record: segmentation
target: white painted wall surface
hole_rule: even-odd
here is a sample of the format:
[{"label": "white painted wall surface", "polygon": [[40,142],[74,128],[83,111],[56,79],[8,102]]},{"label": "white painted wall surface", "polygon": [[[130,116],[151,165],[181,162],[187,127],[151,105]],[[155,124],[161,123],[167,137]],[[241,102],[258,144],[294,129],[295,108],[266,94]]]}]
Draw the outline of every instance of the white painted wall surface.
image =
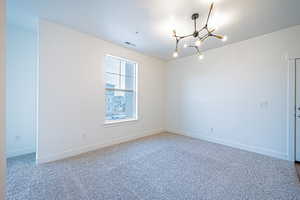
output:
[{"label": "white painted wall surface", "polygon": [[[50,161],[87,151],[99,148],[104,146],[142,136],[160,132],[164,130],[165,112],[165,62],[151,57],[146,56],[128,49],[120,47],[97,38],[68,28],[64,26],[45,21],[40,21],[39,28],[39,96],[38,119],[39,123],[38,132],[38,136],[37,159],[39,163]],[[128,122],[118,126],[104,127],[105,106],[104,87],[104,59],[106,54],[122,57],[135,61],[139,64],[138,92],[139,106],[139,120],[136,122]]]},{"label": "white painted wall surface", "polygon": [[36,140],[35,126],[36,120],[35,121],[36,105],[36,80],[37,58],[37,33],[31,30],[27,30],[18,26],[12,25],[7,25],[7,35],[6,42],[7,46],[6,61],[6,108],[7,112],[6,117],[6,139],[7,143],[6,148],[6,153],[8,157],[16,156],[29,153],[35,152]]},{"label": "white painted wall surface", "polygon": [[4,40],[5,32],[5,0],[0,0],[0,199],[4,199],[5,197],[5,170],[6,166],[5,153],[5,44]]},{"label": "white painted wall surface", "polygon": [[183,58],[168,62],[167,67],[167,108],[166,130],[236,147],[269,155],[280,158],[287,159],[288,155],[287,106],[288,80],[288,62],[286,58],[300,53],[300,26],[290,28],[272,33],[205,52],[205,59],[200,61],[194,56]]}]

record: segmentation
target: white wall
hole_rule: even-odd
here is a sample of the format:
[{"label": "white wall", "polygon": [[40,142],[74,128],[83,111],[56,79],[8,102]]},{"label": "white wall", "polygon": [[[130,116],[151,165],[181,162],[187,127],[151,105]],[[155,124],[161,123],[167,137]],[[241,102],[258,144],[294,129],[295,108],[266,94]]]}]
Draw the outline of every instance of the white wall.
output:
[{"label": "white wall", "polygon": [[8,25],[7,30],[7,45],[6,62],[6,107],[7,111],[6,118],[6,139],[7,143],[6,148],[6,153],[8,157],[20,155],[35,152],[36,135],[35,130],[36,96],[36,80],[37,58],[37,33],[31,30],[26,30],[23,28],[13,25]]},{"label": "white wall", "polygon": [[290,28],[216,49],[205,52],[205,59],[200,61],[194,56],[178,59],[167,63],[167,111],[166,130],[208,140],[285,159],[288,157],[287,109],[288,77],[288,62],[286,57],[300,55],[300,26]]},{"label": "white wall", "polygon": [[5,46],[4,42],[5,28],[5,2],[4,0],[0,0],[0,199],[4,199],[5,189],[5,170],[6,166],[5,157],[5,104]]},{"label": "white wall", "polygon": [[[101,147],[107,145],[146,135],[160,132],[164,130],[165,110],[164,104],[165,94],[165,62],[157,59],[140,54],[128,49],[117,46],[86,34],[75,31],[64,26],[45,21],[41,21],[39,25],[39,97],[38,120],[39,122],[38,133],[37,161],[42,162],[50,161]],[[108,127],[104,127],[104,123],[105,109],[103,63],[106,54],[122,57],[138,62],[139,66],[139,81],[138,85],[139,91],[138,97],[139,101],[139,121],[126,123],[119,126]]]}]

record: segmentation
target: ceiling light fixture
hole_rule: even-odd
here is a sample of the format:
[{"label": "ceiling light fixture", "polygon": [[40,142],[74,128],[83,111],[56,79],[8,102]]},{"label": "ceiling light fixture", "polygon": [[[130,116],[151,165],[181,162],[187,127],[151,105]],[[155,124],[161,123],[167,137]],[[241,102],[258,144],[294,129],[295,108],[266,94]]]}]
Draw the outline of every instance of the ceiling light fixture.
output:
[{"label": "ceiling light fixture", "polygon": [[[210,8],[207,19],[205,24],[201,29],[197,30],[197,19],[199,18],[199,14],[198,13],[194,13],[191,18],[194,22],[194,29],[195,31],[191,34],[183,36],[178,36],[175,29],[174,31],[173,29],[173,37],[175,37],[176,41],[176,45],[175,50],[173,54],[173,57],[178,57],[178,45],[181,40],[187,38],[192,37],[196,38],[194,45],[190,45],[184,44],[184,48],[191,47],[196,49],[199,59],[203,59],[204,57],[202,53],[200,52],[199,47],[206,39],[210,37],[214,37],[223,41],[224,42],[228,40],[227,36],[218,35],[213,33],[217,29],[209,29],[208,24],[209,26],[209,22],[214,5],[214,3],[212,3],[210,7]],[[205,32],[202,34],[203,30]]]}]

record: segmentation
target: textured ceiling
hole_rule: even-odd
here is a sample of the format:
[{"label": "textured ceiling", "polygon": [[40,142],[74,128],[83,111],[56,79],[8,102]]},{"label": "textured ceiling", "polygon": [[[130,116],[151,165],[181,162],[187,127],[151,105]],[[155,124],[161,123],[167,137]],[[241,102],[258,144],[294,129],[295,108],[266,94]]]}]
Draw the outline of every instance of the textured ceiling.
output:
[{"label": "textured ceiling", "polygon": [[[168,60],[172,59],[175,42],[172,37],[172,29],[176,28],[178,34],[183,34],[192,32],[193,26],[190,16],[196,12],[200,14],[200,18],[198,22],[199,26],[203,24],[208,12],[210,0],[7,0],[7,13],[8,23],[19,25],[29,28],[34,28],[39,18],[47,19],[99,37],[105,40],[134,49],[145,54]],[[218,26],[217,33],[228,35],[228,40],[226,44],[232,43],[275,31],[284,28],[300,24],[300,0],[215,0],[215,9],[213,13],[212,26]],[[219,40],[209,39],[202,45],[201,49],[204,50],[219,47],[225,44]],[[191,49],[180,49],[179,57],[195,54],[195,51]],[[136,45],[134,48],[123,43],[130,42]]]}]

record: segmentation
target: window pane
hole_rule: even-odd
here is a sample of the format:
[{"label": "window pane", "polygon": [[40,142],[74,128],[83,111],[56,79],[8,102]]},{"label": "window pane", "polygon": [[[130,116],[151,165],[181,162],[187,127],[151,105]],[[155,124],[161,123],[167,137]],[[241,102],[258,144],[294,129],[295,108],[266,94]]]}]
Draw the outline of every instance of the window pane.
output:
[{"label": "window pane", "polygon": [[120,76],[115,74],[106,73],[105,77],[106,79],[106,88],[112,88],[119,89],[120,87]]},{"label": "window pane", "polygon": [[121,75],[120,78],[121,79],[120,82],[120,86],[121,88],[119,89],[134,90],[135,86],[135,79],[134,77],[130,77]]},{"label": "window pane", "polygon": [[130,118],[134,118],[135,116],[135,94],[134,92],[114,91],[106,90],[106,120],[117,120]]},{"label": "window pane", "polygon": [[107,56],[106,59],[106,72],[117,74],[120,74],[120,64],[121,60],[115,58],[110,56]]},{"label": "window pane", "polygon": [[122,61],[121,66],[121,75],[127,76],[131,76],[131,77],[135,76],[135,63],[133,63],[126,61]]},{"label": "window pane", "polygon": [[[134,118],[137,116],[136,103],[136,63],[120,58],[115,57],[111,56],[107,56],[105,62],[106,66],[105,72],[106,90],[105,94],[106,100],[106,120],[117,120]],[[117,90],[110,90],[115,89]]]}]

